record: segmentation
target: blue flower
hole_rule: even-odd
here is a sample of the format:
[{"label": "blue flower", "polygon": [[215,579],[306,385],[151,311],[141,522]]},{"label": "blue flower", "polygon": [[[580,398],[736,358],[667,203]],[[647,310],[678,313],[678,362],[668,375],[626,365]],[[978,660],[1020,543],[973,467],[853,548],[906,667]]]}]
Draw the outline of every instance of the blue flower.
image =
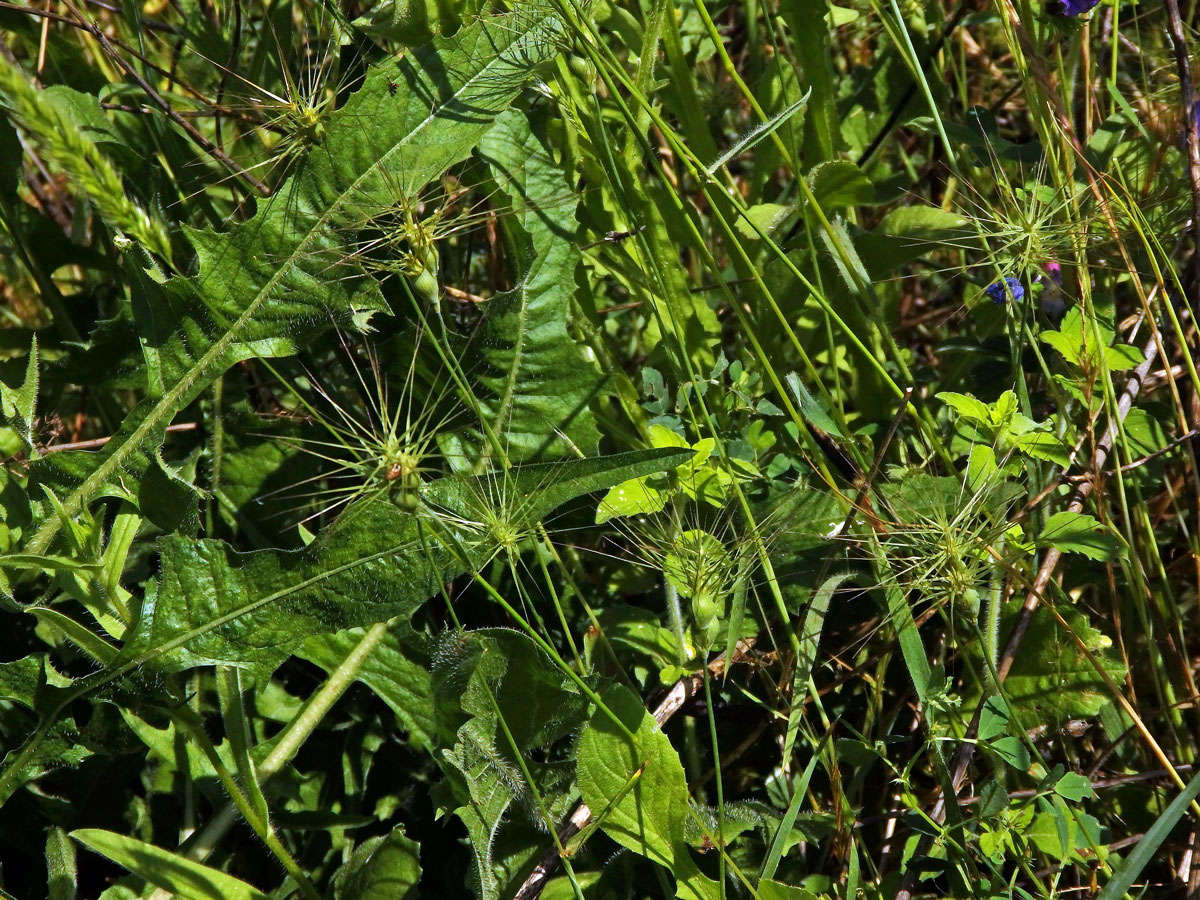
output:
[{"label": "blue flower", "polygon": [[1064,16],[1074,17],[1089,11],[1099,4],[1099,0],[1055,0],[1058,8],[1053,10]]},{"label": "blue flower", "polygon": [[1005,304],[1011,295],[1013,300],[1020,301],[1026,292],[1018,279],[1010,276],[987,287],[984,292],[995,304]]}]

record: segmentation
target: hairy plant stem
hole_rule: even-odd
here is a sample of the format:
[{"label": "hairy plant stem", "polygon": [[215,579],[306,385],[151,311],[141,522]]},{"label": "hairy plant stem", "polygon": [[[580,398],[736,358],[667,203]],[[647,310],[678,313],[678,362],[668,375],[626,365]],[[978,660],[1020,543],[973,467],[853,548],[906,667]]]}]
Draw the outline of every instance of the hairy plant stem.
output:
[{"label": "hairy plant stem", "polygon": [[683,665],[687,663],[686,637],[683,614],[678,591],[668,579],[664,579],[664,595],[668,616],[672,630],[677,642],[677,663]]},{"label": "hairy plant stem", "polygon": [[263,816],[223,762],[205,733],[197,715],[186,705],[175,710],[172,717],[177,724],[187,730],[193,743],[200,748],[213,767],[222,785],[229,794],[243,818],[281,864],[308,900],[321,900],[321,896],[306,874],[280,840],[269,820]]}]

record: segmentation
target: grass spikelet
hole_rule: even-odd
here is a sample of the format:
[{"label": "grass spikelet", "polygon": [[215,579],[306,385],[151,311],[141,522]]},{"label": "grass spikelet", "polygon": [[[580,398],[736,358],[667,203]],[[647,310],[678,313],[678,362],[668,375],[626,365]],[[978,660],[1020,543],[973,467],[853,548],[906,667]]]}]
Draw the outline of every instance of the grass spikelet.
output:
[{"label": "grass spikelet", "polygon": [[169,262],[173,256],[165,225],[131,200],[114,165],[83,132],[61,107],[58,98],[37,90],[7,57],[0,55],[0,97],[13,118],[36,143],[49,162],[68,175],[74,186],[87,197],[106,224]]}]

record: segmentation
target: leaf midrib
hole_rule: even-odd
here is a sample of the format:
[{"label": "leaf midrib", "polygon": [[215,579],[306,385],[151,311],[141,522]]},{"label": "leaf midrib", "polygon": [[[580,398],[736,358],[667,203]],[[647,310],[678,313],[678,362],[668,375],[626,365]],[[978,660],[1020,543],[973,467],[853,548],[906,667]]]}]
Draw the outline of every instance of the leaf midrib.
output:
[{"label": "leaf midrib", "polygon": [[[520,36],[484,65],[445,101],[432,108],[429,114],[373,163],[330,204],[250,303],[225,333],[154,407],[129,437],[62,503],[67,515],[73,518],[163,419],[171,419],[178,411],[176,405],[235,342],[239,333],[269,297],[284,275],[292,270],[299,258],[353,191],[434,120],[438,112],[463,94],[499,62],[508,60],[509,50],[542,25],[548,15],[543,15]],[[30,540],[27,552],[40,553],[44,551],[61,527],[61,519],[55,516],[47,519]]]}]

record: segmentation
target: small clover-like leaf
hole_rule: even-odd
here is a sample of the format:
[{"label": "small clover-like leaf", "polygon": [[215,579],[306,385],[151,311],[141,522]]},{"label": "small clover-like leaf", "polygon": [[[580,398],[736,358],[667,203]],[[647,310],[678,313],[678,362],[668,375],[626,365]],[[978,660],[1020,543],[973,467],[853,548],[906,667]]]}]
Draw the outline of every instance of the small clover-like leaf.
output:
[{"label": "small clover-like leaf", "polygon": [[1054,792],[1067,799],[1078,802],[1093,796],[1093,791],[1090,783],[1087,778],[1080,774],[1072,772],[1068,772],[1058,779],[1054,786]]}]

